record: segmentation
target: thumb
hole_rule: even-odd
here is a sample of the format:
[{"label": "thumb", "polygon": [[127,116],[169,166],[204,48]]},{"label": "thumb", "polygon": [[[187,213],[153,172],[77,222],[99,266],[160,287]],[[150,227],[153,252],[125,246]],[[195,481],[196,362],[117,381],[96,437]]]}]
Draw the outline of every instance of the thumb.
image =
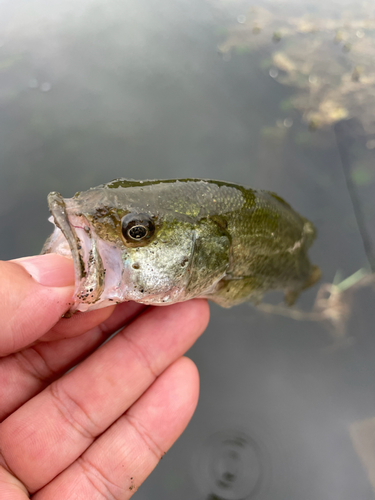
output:
[{"label": "thumb", "polygon": [[49,331],[52,327],[68,309],[74,292],[74,268],[72,260],[55,254],[49,254],[23,258],[11,261],[0,261],[0,357],[21,349],[30,344]]}]

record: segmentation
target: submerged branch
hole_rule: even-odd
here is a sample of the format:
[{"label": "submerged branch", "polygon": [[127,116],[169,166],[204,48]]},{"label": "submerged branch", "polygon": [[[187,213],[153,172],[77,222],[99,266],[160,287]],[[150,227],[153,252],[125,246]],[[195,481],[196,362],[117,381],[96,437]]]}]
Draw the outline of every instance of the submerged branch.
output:
[{"label": "submerged branch", "polygon": [[375,273],[369,273],[364,269],[360,269],[339,283],[334,284],[324,283],[319,287],[312,311],[305,311],[298,308],[292,308],[282,305],[274,305],[267,303],[259,303],[256,308],[266,313],[285,316],[296,320],[321,322],[328,326],[330,330],[334,335],[336,339],[343,339],[347,337],[346,332],[346,325],[351,313],[352,307],[352,298],[353,292],[364,287],[375,285]]}]

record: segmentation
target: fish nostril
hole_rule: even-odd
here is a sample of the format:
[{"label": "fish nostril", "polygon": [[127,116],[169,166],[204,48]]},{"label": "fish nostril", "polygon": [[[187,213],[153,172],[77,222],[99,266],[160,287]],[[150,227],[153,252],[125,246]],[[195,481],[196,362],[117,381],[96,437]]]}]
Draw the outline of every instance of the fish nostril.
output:
[{"label": "fish nostril", "polygon": [[134,263],[132,266],[132,268],[137,269],[141,268],[140,267],[139,263]]}]

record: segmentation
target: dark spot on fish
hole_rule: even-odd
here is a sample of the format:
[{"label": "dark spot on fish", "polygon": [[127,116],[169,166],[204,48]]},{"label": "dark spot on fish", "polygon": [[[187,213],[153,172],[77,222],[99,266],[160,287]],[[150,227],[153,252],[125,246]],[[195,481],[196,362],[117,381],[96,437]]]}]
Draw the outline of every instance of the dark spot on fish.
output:
[{"label": "dark spot on fish", "polygon": [[107,300],[112,301],[114,300],[110,298]]},{"label": "dark spot on fish", "polygon": [[144,289],[140,289],[140,293],[144,293]]},{"label": "dark spot on fish", "polygon": [[92,292],[93,290],[93,288],[89,288],[91,289],[88,291]]},{"label": "dark spot on fish", "polygon": [[132,266],[132,268],[137,269],[141,268],[140,267],[139,263],[134,263]]}]

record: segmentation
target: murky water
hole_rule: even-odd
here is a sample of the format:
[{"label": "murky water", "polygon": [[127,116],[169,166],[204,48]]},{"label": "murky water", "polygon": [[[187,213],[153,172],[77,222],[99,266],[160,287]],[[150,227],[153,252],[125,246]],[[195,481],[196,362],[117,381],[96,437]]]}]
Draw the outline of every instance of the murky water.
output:
[{"label": "murky water", "polygon": [[[221,179],[275,191],[316,224],[319,235],[310,256],[323,269],[322,283],[342,282],[360,269],[369,271],[374,249],[375,181],[375,76],[372,71],[375,19],[373,5],[350,2],[258,2],[227,0],[163,2],[159,0],[91,1],[14,0],[1,2],[0,25],[0,258],[7,259],[39,252],[50,230],[46,194],[54,189],[66,196],[117,177],[139,178],[200,177]],[[263,312],[246,305],[226,311],[212,305],[212,320],[206,333],[189,352],[201,373],[201,395],[198,408],[189,428],[134,497],[140,500],[185,500],[296,499],[368,500],[375,495],[368,477],[368,454],[353,436],[352,427],[375,416],[374,379],[375,375],[374,290],[367,282],[352,280],[335,289],[326,287],[313,310],[318,288],[307,291],[298,302],[298,318]],[[270,297],[270,302],[277,304],[279,297]]]}]

